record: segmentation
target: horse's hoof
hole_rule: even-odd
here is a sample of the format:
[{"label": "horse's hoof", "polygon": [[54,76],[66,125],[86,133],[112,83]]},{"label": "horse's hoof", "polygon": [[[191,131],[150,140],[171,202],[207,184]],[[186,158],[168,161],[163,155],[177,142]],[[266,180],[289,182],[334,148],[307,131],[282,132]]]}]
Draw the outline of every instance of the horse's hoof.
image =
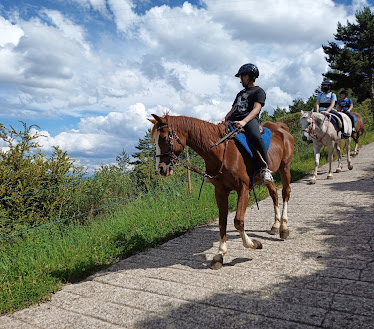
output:
[{"label": "horse's hoof", "polygon": [[262,249],[262,243],[258,240],[253,239],[252,242],[253,240],[254,245],[255,245],[253,249]]},{"label": "horse's hoof", "polygon": [[280,233],[280,239],[285,240],[289,237],[289,230],[287,229],[285,230],[281,230]]},{"label": "horse's hoof", "polygon": [[223,256],[220,254],[218,254],[213,257],[213,259],[210,265],[211,269],[216,270],[221,269],[223,265]]},{"label": "horse's hoof", "polygon": [[275,227],[272,227],[270,232],[268,233],[271,235],[277,235],[279,232],[279,228]]},{"label": "horse's hoof", "polygon": [[317,179],[314,178],[310,179],[309,184],[316,184],[316,180]]},{"label": "horse's hoof", "polygon": [[353,169],[353,165],[351,164],[349,164],[348,167],[349,170],[352,170]]},{"label": "horse's hoof", "polygon": [[341,168],[337,168],[336,171],[336,173],[339,173],[343,170]]},{"label": "horse's hoof", "polygon": [[328,174],[327,179],[332,180],[333,179],[333,175],[329,175]]}]

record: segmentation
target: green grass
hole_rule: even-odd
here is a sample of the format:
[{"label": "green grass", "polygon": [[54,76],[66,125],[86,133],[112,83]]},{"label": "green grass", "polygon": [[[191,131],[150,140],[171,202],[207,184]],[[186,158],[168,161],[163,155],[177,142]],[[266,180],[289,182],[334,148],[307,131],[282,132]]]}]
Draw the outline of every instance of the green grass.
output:
[{"label": "green grass", "polygon": [[[56,224],[31,231],[23,235],[0,241],[0,314],[10,313],[48,299],[66,283],[79,281],[97,271],[105,268],[123,258],[140,251],[158,245],[195,227],[210,222],[218,217],[218,209],[215,202],[213,186],[209,184],[204,184],[201,200],[197,200],[201,182],[199,178],[194,181],[193,194],[188,194],[184,183],[122,204],[112,208],[88,222],[79,221]],[[314,166],[312,146],[297,141],[296,150],[291,169],[292,181],[302,178],[312,170]],[[263,200],[268,194],[267,189],[260,184],[256,189],[257,200]],[[374,131],[369,131],[362,140],[362,145],[374,141]],[[236,193],[230,195],[230,211],[236,210]],[[321,159],[322,164],[327,162],[327,152]],[[277,173],[275,177],[278,185],[281,184]],[[251,195],[251,204],[255,199]]]},{"label": "green grass", "polygon": [[[99,270],[105,268],[119,260],[134,253],[159,244],[184,233],[197,226],[205,224],[217,218],[218,212],[214,197],[213,187],[209,184],[205,184],[200,200],[197,199],[201,182],[196,182],[192,194],[187,193],[185,184],[178,186],[134,200],[114,209],[103,216],[98,216],[91,222],[85,225],[77,223],[68,225],[61,223],[31,231],[26,234],[2,241],[0,248],[0,314],[9,313],[47,299],[65,283],[78,281]],[[230,199],[230,208],[234,209],[237,198],[233,195]]]}]

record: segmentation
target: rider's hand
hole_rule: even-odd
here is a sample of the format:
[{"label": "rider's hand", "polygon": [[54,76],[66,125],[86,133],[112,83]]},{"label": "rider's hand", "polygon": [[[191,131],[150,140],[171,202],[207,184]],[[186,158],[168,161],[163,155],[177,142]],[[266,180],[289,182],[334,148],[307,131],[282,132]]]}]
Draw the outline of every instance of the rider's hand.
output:
[{"label": "rider's hand", "polygon": [[221,124],[225,125],[226,121],[226,118],[224,118],[217,124]]},{"label": "rider's hand", "polygon": [[242,121],[234,121],[235,126],[238,128],[243,128],[245,125],[246,124]]}]

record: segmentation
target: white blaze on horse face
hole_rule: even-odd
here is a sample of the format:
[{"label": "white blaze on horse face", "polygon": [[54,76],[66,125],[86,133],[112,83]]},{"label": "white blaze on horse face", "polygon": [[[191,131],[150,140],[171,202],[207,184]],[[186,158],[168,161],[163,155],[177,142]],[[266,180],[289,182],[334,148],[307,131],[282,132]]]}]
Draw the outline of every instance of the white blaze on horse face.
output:
[{"label": "white blaze on horse face", "polygon": [[[156,146],[156,154],[161,154],[161,150],[158,143],[159,141],[159,137],[160,133],[161,132],[157,131],[155,142]],[[156,170],[160,175],[160,166],[159,168],[160,161],[160,157],[156,157]]]},{"label": "white blaze on horse face", "polygon": [[[161,163],[160,158],[158,155],[156,158],[156,170],[160,176],[170,176],[173,174],[172,165],[170,164]],[[159,130],[156,135],[155,141],[156,147],[156,154],[159,155],[161,154],[161,149],[159,145],[159,141],[160,133]]]}]

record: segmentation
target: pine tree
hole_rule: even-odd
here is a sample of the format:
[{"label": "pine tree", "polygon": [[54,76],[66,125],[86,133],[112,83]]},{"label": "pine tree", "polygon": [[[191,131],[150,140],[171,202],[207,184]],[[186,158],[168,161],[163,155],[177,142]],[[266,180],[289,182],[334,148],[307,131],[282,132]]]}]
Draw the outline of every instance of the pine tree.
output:
[{"label": "pine tree", "polygon": [[328,57],[326,59],[329,64],[331,71],[325,74],[325,76],[336,81],[336,89],[343,88],[347,89],[351,88],[358,97],[358,101],[362,101],[370,97],[372,114],[374,119],[374,15],[368,6],[362,10],[357,11],[355,16],[358,23],[351,23],[347,21],[347,26],[343,26],[339,21],[337,28],[337,32],[334,36],[339,43],[331,42],[323,46],[323,50]]},{"label": "pine tree", "polygon": [[139,185],[145,187],[148,191],[153,187],[156,180],[155,161],[156,148],[151,142],[151,129],[148,129],[144,137],[145,138],[140,138],[138,144],[134,147],[139,151],[132,154],[132,157],[136,160],[129,163],[135,166],[133,172],[135,175]]}]

